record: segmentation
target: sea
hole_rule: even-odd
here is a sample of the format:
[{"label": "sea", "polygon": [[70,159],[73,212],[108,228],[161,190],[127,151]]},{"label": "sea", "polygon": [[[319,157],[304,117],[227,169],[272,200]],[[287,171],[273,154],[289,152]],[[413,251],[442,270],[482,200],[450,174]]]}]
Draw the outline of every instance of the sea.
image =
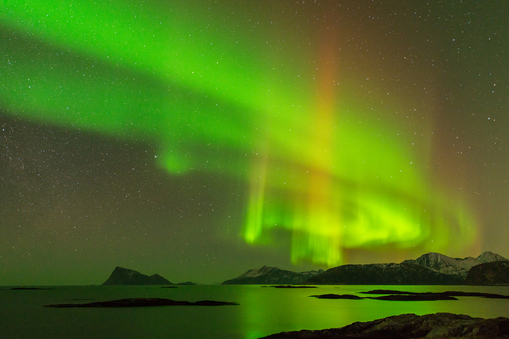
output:
[{"label": "sea", "polygon": [[[440,312],[447,312],[485,318],[509,317],[509,300],[472,297],[463,297],[450,301],[387,301],[367,299],[357,300],[341,300],[319,299],[309,296],[317,294],[351,294],[363,296],[362,292],[378,289],[389,289],[413,292],[433,292],[456,291],[491,293],[509,295],[509,286],[373,286],[361,285],[317,286],[317,288],[291,289],[264,287],[260,285],[194,285],[175,288],[162,288],[158,286],[57,286],[39,290],[13,290],[9,287],[0,287],[0,338],[74,338],[166,338],[210,338],[253,339],[284,331],[311,330],[342,327],[357,321],[364,322],[395,315],[410,313],[421,315]],[[163,298],[182,301],[214,300],[236,302],[240,305],[216,306],[173,306],[118,308],[44,308],[46,304],[80,303],[114,300],[124,298]]]}]

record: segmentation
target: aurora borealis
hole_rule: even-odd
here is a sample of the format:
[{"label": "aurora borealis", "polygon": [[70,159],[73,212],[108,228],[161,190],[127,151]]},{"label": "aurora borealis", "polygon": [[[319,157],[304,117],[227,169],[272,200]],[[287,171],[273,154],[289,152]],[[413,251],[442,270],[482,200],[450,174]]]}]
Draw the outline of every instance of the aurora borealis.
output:
[{"label": "aurora borealis", "polygon": [[108,1],[95,3],[51,0],[43,2],[4,1],[0,13],[1,46],[0,87],[0,191],[0,252],[2,284],[92,284],[102,282],[116,265],[160,274],[172,281],[218,282],[264,264],[294,270],[331,267],[346,263],[400,261],[434,250],[451,256],[476,256],[487,249],[506,256],[509,157],[505,148],[509,127],[505,117],[508,105],[509,37],[502,17],[508,6],[501,1],[487,5],[477,1],[424,2],[366,1]]}]

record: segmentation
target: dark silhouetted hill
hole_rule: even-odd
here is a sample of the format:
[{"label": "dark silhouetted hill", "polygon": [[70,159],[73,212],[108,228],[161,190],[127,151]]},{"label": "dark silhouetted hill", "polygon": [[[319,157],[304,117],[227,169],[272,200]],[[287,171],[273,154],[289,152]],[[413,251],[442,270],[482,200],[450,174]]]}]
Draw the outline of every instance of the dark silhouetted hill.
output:
[{"label": "dark silhouetted hill", "polygon": [[110,276],[102,285],[174,285],[166,279],[159,275],[155,274],[151,276],[145,275],[133,270],[120,267],[116,267]]}]

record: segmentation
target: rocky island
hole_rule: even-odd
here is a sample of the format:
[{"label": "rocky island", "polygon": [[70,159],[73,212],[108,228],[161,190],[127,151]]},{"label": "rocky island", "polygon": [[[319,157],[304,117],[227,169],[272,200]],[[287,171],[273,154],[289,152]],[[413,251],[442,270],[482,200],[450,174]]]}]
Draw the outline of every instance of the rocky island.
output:
[{"label": "rocky island", "polygon": [[509,299],[509,296],[490,293],[468,292],[457,291],[435,292],[411,292],[391,290],[374,290],[366,292],[360,292],[361,294],[370,295],[380,295],[382,296],[370,297],[360,297],[355,295],[345,294],[340,295],[338,294],[331,294],[313,295],[309,296],[319,299],[350,299],[354,300],[369,299],[391,301],[425,301],[448,300],[457,300],[457,297],[475,297],[495,299]]},{"label": "rocky island", "polygon": [[141,273],[137,271],[125,268],[120,267],[116,267],[110,276],[102,285],[174,285],[169,281],[161,276],[156,274],[149,276]]},{"label": "rocky island", "polygon": [[238,305],[238,303],[206,300],[194,302],[184,301],[178,301],[160,298],[126,298],[117,300],[96,302],[71,304],[56,304],[44,305],[44,307],[53,308],[95,308],[100,307],[104,308],[133,307],[143,307],[166,306],[215,306]]}]

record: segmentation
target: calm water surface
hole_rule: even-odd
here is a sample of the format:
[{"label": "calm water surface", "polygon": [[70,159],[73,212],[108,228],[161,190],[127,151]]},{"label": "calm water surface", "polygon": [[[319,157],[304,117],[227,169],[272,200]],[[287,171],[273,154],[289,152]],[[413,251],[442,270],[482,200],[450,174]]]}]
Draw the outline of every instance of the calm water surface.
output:
[{"label": "calm water surface", "polygon": [[[0,287],[0,338],[223,338],[234,338],[251,339],[283,331],[342,327],[356,321],[368,321],[389,316],[407,313],[424,314],[440,312],[459,313],[477,317],[492,318],[501,316],[509,317],[509,300],[459,297],[457,301],[431,301],[405,302],[370,300],[322,300],[308,297],[313,294],[323,294],[330,293],[363,295],[358,292],[376,289],[390,289],[416,292],[471,291],[509,295],[509,286],[482,287],[466,286],[320,286],[314,289],[285,289],[263,288],[258,285],[232,286],[180,286],[174,289],[164,289],[157,286],[74,286],[56,287],[51,290],[32,290],[18,291]],[[201,307],[180,306],[176,307],[110,308],[69,308],[65,309],[43,308],[41,305],[59,303],[75,303],[112,300],[129,297],[154,297],[192,301],[204,300],[233,301],[241,304],[237,306]]]}]

